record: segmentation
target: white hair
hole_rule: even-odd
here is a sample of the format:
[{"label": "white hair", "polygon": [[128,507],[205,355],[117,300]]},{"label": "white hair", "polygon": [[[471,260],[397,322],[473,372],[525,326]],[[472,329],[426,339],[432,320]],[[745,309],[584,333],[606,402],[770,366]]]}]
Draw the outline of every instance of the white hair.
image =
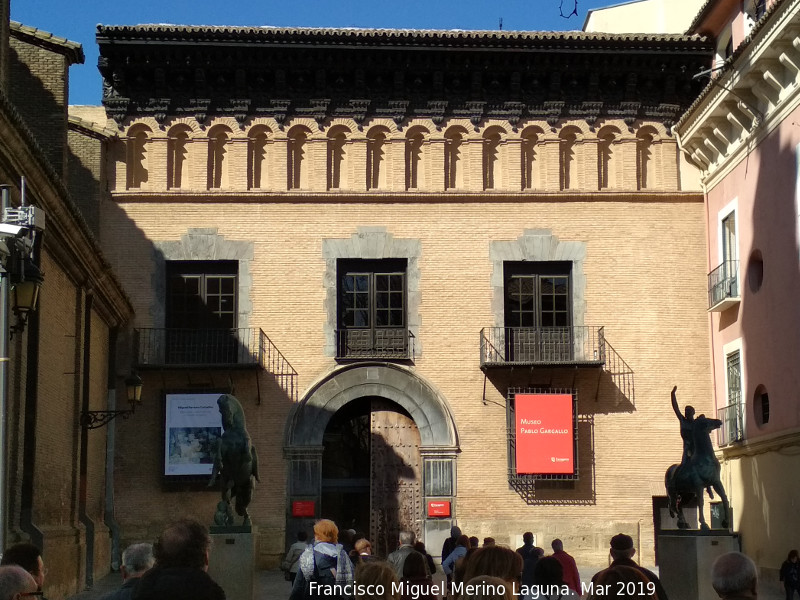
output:
[{"label": "white hair", "polygon": [[415,533],[410,531],[401,531],[399,535],[399,540],[402,545],[414,545],[416,538]]},{"label": "white hair", "polygon": [[129,575],[138,575],[148,570],[154,565],[153,546],[149,543],[137,543],[129,546],[125,549],[122,555],[122,563]]},{"label": "white hair", "polygon": [[718,557],[714,562],[711,569],[712,587],[721,596],[735,594],[755,589],[757,585],[757,570],[754,562],[744,554],[739,552],[729,552]]}]

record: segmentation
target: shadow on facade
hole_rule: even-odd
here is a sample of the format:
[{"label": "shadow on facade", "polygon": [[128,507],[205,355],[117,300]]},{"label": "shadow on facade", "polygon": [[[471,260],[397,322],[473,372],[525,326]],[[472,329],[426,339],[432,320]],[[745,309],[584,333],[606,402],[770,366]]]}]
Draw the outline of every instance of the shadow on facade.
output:
[{"label": "shadow on facade", "polygon": [[[752,226],[752,242],[749,256],[739,256],[739,285],[742,303],[720,314],[717,337],[738,320],[741,328],[743,379],[741,403],[743,407],[744,443],[757,442],[757,437],[796,429],[798,425],[797,396],[800,380],[795,363],[800,342],[800,322],[797,310],[797,299],[800,295],[800,247],[796,183],[798,179],[796,125],[789,115],[780,129],[776,129],[747,156],[739,168],[747,168],[742,196],[753,198],[752,214],[747,214],[739,200],[739,231],[746,230],[748,219]],[[787,524],[800,520],[800,511],[793,500],[798,492],[795,479],[785,477],[797,466],[792,457],[798,451],[795,440],[790,452],[778,443],[765,451],[737,452],[739,444],[734,443],[723,450],[723,460],[733,461],[730,468],[741,476],[741,489],[727,490],[736,515],[743,515],[733,526],[741,532],[745,550],[762,567],[777,569],[789,549],[797,545]],[[717,372],[717,406],[732,403],[731,398],[726,399],[725,374]],[[723,347],[713,348],[717,364],[726,369]]]}]

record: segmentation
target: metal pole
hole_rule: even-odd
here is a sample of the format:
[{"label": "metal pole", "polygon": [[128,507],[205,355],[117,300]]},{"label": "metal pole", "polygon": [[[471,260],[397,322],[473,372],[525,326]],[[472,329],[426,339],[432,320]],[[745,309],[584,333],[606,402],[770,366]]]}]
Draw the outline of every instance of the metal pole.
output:
[{"label": "metal pole", "polygon": [[[7,409],[9,346],[9,329],[8,316],[9,288],[8,273],[5,267],[6,256],[0,256],[0,555],[4,551],[6,544],[6,535],[8,522],[7,507]],[[8,186],[2,185],[0,189],[1,204],[0,209],[0,221],[4,220],[9,196]]]}]

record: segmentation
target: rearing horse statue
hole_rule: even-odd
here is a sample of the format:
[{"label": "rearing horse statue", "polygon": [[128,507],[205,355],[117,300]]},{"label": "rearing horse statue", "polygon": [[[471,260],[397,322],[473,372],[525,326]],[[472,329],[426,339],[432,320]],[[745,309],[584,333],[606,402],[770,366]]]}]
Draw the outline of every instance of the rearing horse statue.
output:
[{"label": "rearing horse statue", "polygon": [[703,492],[706,488],[712,499],[711,487],[716,492],[722,501],[724,513],[722,526],[727,529],[729,525],[727,518],[729,511],[728,499],[720,479],[720,465],[715,456],[710,436],[710,432],[721,427],[723,421],[708,418],[701,414],[695,419],[693,407],[687,406],[683,416],[679,411],[676,396],[677,387],[673,387],[671,396],[673,409],[681,422],[681,432],[684,442],[684,451],[681,464],[669,466],[665,476],[666,491],[669,498],[669,511],[671,517],[678,516],[678,527],[684,529],[689,527],[683,513],[683,504],[696,498],[699,509],[699,518],[701,529],[709,529],[703,510]]},{"label": "rearing horse statue", "polygon": [[253,486],[253,478],[259,480],[257,454],[246,429],[244,412],[240,403],[233,395],[224,394],[219,397],[217,402],[224,431],[220,439],[213,465],[209,487],[220,481],[223,506],[217,508],[223,522],[227,521],[230,513],[230,502],[234,497],[236,513],[243,518],[243,525],[250,525],[250,518],[247,508],[252,498]]}]

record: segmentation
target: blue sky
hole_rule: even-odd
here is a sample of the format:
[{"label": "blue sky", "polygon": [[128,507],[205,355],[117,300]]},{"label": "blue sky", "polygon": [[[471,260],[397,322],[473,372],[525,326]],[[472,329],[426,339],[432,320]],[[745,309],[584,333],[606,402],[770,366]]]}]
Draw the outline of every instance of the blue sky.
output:
[{"label": "blue sky", "polygon": [[136,0],[132,2],[120,0],[11,0],[11,19],[82,44],[86,58],[85,64],[73,66],[70,71],[70,104],[100,104],[102,91],[101,80],[96,66],[98,54],[94,36],[96,25],[127,25],[151,23],[165,23],[193,25],[401,28],[432,29],[469,29],[478,30],[497,29],[502,17],[504,30],[580,30],[589,9],[618,4],[622,0],[577,0],[577,15],[567,19],[560,17],[560,3],[566,15],[574,8],[575,0],[283,0],[279,2],[272,0]]}]

